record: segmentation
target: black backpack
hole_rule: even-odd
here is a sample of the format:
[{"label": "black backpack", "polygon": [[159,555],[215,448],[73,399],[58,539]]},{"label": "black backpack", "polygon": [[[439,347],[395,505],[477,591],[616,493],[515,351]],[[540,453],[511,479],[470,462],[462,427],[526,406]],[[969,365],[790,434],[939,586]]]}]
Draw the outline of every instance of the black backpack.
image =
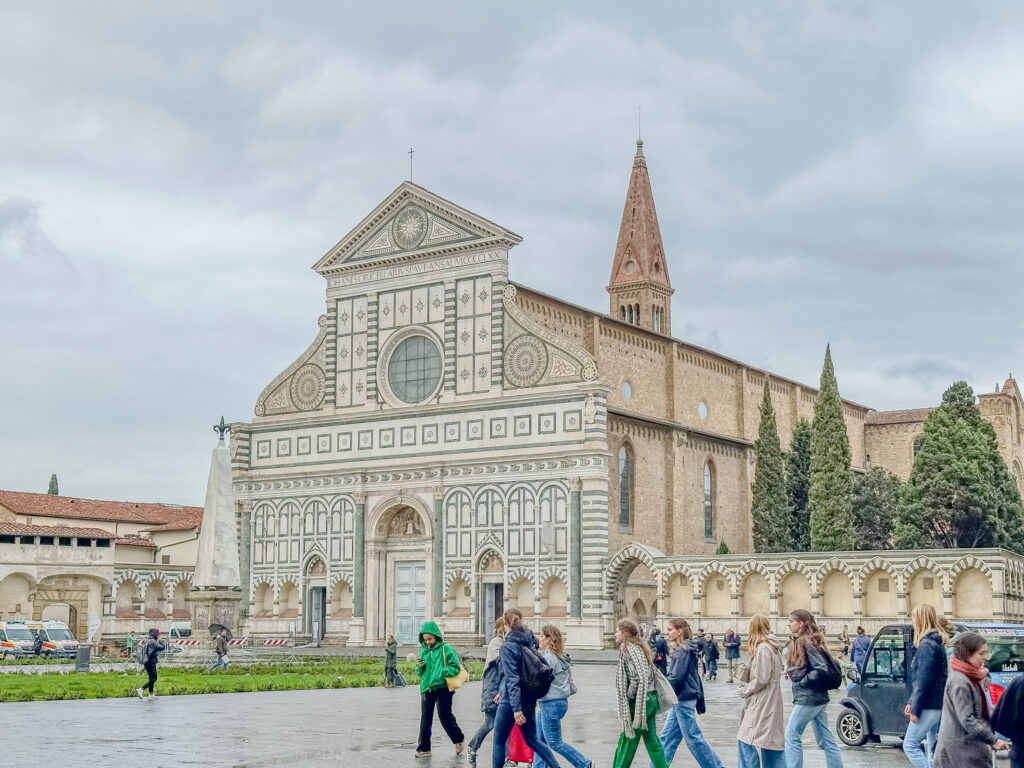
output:
[{"label": "black backpack", "polygon": [[829,651],[820,651],[823,657],[827,668],[827,674],[816,681],[815,688],[825,691],[834,690],[841,687],[843,679],[842,671],[838,663]]},{"label": "black backpack", "polygon": [[536,701],[547,694],[553,681],[554,671],[532,647],[523,646],[520,667],[520,682],[524,697]]}]

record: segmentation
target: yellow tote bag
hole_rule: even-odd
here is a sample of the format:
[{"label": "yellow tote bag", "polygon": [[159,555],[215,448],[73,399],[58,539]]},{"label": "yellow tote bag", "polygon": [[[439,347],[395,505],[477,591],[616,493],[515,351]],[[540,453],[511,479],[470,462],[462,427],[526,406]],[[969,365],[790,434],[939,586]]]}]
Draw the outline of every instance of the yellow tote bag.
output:
[{"label": "yellow tote bag", "polygon": [[[452,677],[445,678],[449,692],[453,692],[469,680],[469,674],[465,667],[460,660],[460,670],[458,674]],[[444,665],[447,666],[444,644],[442,646],[442,653]]]}]

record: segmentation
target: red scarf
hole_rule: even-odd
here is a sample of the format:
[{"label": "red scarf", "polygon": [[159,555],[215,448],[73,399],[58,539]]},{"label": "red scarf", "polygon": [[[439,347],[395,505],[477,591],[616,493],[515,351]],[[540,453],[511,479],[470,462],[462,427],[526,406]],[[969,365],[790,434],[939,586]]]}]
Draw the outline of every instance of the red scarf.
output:
[{"label": "red scarf", "polygon": [[951,661],[950,665],[952,669],[963,674],[974,683],[981,695],[982,703],[982,713],[985,720],[989,720],[989,711],[988,698],[985,691],[980,683],[988,678],[989,673],[986,667],[979,667],[954,657]]}]

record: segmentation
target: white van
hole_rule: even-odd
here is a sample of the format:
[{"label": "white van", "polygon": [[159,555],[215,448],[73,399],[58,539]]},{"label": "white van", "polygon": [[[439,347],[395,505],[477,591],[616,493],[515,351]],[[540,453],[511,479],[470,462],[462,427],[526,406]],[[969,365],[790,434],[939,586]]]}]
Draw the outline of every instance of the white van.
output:
[{"label": "white van", "polygon": [[34,633],[38,633],[42,639],[42,654],[47,656],[74,657],[77,652],[79,643],[65,622],[55,620],[27,621],[26,626]]},{"label": "white van", "polygon": [[35,635],[27,625],[25,621],[6,621],[0,623],[0,658],[6,659],[11,657],[18,658],[31,657],[35,655],[33,648],[35,640]]}]

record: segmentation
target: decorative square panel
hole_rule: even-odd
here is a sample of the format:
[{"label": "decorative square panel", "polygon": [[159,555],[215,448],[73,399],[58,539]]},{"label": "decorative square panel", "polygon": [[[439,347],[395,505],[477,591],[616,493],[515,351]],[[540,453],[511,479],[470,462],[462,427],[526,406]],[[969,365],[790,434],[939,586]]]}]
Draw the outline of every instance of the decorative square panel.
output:
[{"label": "decorative square panel", "polygon": [[578,410],[564,412],[563,418],[563,430],[567,432],[574,432],[582,430],[582,412]]},{"label": "decorative square panel", "polygon": [[490,438],[503,438],[507,436],[507,419],[503,417],[499,418],[492,418],[490,421]]},{"label": "decorative square panel", "polygon": [[531,433],[531,423],[532,419],[530,415],[518,415],[514,417],[514,436],[529,436]]},{"label": "decorative square panel", "polygon": [[445,442],[458,442],[461,438],[460,422],[448,422],[444,424],[444,438]]},{"label": "decorative square panel", "polygon": [[401,446],[411,446],[416,444],[416,426],[409,426],[407,427],[402,427],[400,433]]},{"label": "decorative square panel", "polygon": [[543,413],[538,415],[538,434],[552,434],[556,432],[557,420],[556,413]]},{"label": "decorative square panel", "polygon": [[358,431],[358,449],[372,449],[373,445],[373,432],[370,430]]},{"label": "decorative square panel", "polygon": [[302,436],[297,438],[296,439],[296,455],[311,455],[312,438],[309,436]]},{"label": "decorative square panel", "polygon": [[484,431],[482,419],[476,419],[467,421],[466,430],[466,440],[479,440],[483,439]]},{"label": "decorative square panel", "polygon": [[327,453],[331,451],[331,443],[332,445],[331,435],[327,434],[320,434],[316,436],[317,453]]},{"label": "decorative square panel", "polygon": [[394,428],[388,428],[379,430],[378,437],[378,443],[380,448],[390,448],[394,446]]},{"label": "decorative square panel", "polygon": [[271,446],[272,444],[270,440],[261,440],[256,442],[256,457],[263,459],[271,457]]},{"label": "decorative square panel", "polygon": [[421,429],[421,442],[424,444],[436,444],[438,441],[438,427],[435,423],[428,425],[423,425]]},{"label": "decorative square panel", "polygon": [[276,448],[278,457],[285,457],[291,455],[291,438],[282,438],[277,440]]},{"label": "decorative square panel", "polygon": [[337,433],[336,437],[337,443],[337,451],[350,451],[352,447],[352,434],[348,431],[343,433]]}]

